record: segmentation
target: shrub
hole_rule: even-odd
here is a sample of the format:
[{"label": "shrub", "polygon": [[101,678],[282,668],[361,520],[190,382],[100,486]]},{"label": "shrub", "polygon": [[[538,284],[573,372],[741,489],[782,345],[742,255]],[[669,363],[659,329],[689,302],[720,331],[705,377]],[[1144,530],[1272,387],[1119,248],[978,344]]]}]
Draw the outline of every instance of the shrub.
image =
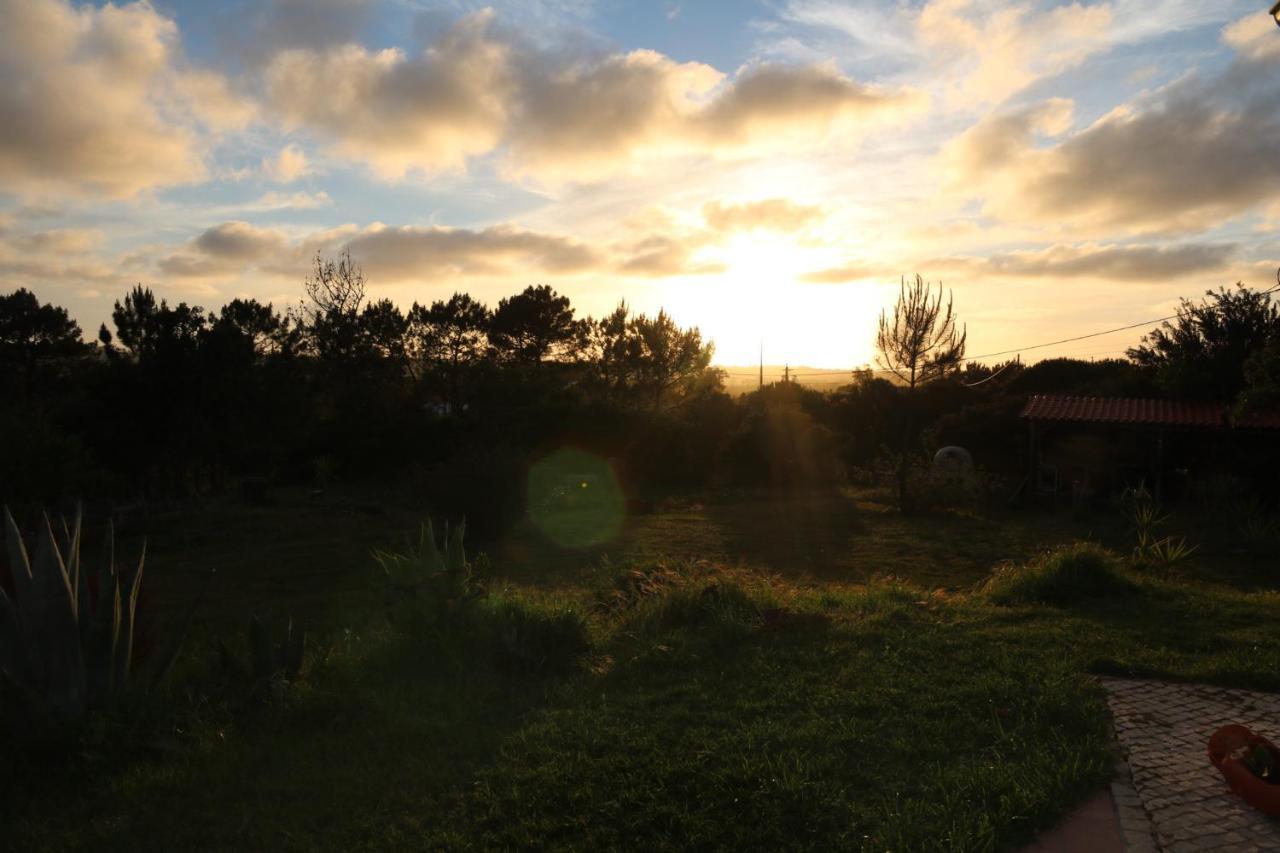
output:
[{"label": "shrub", "polygon": [[1091,543],[1078,543],[1048,552],[1024,566],[1008,566],[997,570],[987,582],[985,591],[992,601],[1004,605],[1039,603],[1066,605],[1089,600],[1129,594],[1135,590],[1135,585],[1122,574],[1117,558],[1109,551]]}]

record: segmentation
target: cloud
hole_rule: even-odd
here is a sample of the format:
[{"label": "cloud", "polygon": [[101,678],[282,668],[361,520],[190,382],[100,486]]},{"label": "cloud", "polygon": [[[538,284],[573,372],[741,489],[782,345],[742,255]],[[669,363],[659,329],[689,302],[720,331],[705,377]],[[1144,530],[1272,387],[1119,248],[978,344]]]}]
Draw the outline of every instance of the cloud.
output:
[{"label": "cloud", "polygon": [[279,183],[291,183],[311,173],[311,168],[306,154],[296,145],[286,145],[274,158],[264,158],[261,164],[261,173],[269,180]]},{"label": "cloud", "polygon": [[1261,14],[1252,14],[1240,19],[1225,28],[1223,32],[1223,41],[1245,59],[1254,62],[1266,63],[1280,61],[1280,40],[1277,36],[1273,20]]},{"label": "cloud", "polygon": [[280,229],[259,227],[243,221],[228,221],[212,227],[155,262],[155,269],[162,275],[187,279],[230,278],[256,270],[275,276],[300,277],[305,274],[316,254],[331,256],[348,249],[375,286],[471,276],[572,275],[606,268],[609,259],[595,248],[571,238],[500,224],[479,230],[433,226],[344,225],[293,238]]},{"label": "cloud", "polygon": [[28,195],[47,193],[127,197],[149,189],[197,181],[206,176],[200,130],[227,127],[244,118],[242,107],[216,76],[182,68],[176,24],[146,3],[74,7],[62,0],[0,0],[0,127],[0,181],[7,189]]},{"label": "cloud", "polygon": [[701,210],[708,226],[719,231],[770,230],[784,232],[795,232],[823,218],[822,207],[799,204],[784,198],[772,198],[740,203],[707,202]]},{"label": "cloud", "polygon": [[527,278],[609,273],[645,278],[723,273],[724,264],[698,261],[696,251],[718,239],[704,228],[670,233],[656,232],[638,240],[601,246],[568,236],[504,224],[477,229],[436,226],[344,225],[294,237],[279,229],[256,226],[243,221],[229,221],[214,225],[175,249],[137,255],[135,267],[140,271],[154,269],[158,275],[188,280],[237,277],[253,271],[286,278],[304,276],[316,254],[332,256],[348,249],[375,286],[474,278]]},{"label": "cloud", "polygon": [[198,123],[216,131],[233,131],[242,129],[260,117],[257,102],[237,92],[228,79],[220,74],[205,70],[184,70],[171,73],[165,82],[171,91],[166,93],[165,107],[171,121],[181,121],[187,124]]},{"label": "cloud", "polygon": [[837,129],[848,130],[918,109],[921,101],[915,93],[877,89],[847,78],[832,63],[799,67],[770,64],[750,65],[730,77],[701,62],[678,63],[654,51],[641,50],[559,68],[547,57],[525,64],[517,104],[506,138],[509,165],[518,173],[584,179],[625,170],[637,162],[665,156],[750,154],[821,142]]},{"label": "cloud", "polygon": [[[1280,138],[1280,88],[1274,67],[1244,59],[1212,79],[1188,76],[1133,104],[1118,107],[1077,133],[1062,135],[1067,125],[1065,102],[1057,101],[989,116],[948,146],[942,157],[957,190],[982,200],[984,212],[1007,222],[1034,221],[1082,232],[1125,230],[1132,233],[1187,232],[1215,227],[1280,194],[1280,162],[1275,141]],[[1035,136],[1058,137],[1045,145]]]},{"label": "cloud", "polygon": [[[1038,82],[1075,69],[1092,58],[1124,46],[1140,44],[1175,34],[1223,24],[1242,7],[1239,2],[1192,0],[1081,0],[1051,3],[1046,0],[933,0],[916,4],[856,2],[845,0],[787,0],[777,11],[777,19],[752,22],[763,37],[760,48],[767,55],[811,59],[818,56],[840,56],[843,60],[918,81],[922,87],[941,92],[944,105],[961,110],[999,105]],[[1265,22],[1265,16],[1254,14],[1253,19]]]},{"label": "cloud", "polygon": [[887,91],[856,82],[841,73],[833,62],[799,67],[771,64],[749,66],[738,73],[730,85],[692,119],[692,126],[716,144],[749,145],[765,142],[775,145],[798,138],[820,136],[845,120],[862,121],[885,114],[899,115],[918,108],[923,101],[915,93]]},{"label": "cloud", "polygon": [[288,240],[284,233],[278,230],[261,228],[242,221],[230,221],[207,229],[176,252],[160,259],[156,265],[160,274],[183,279],[200,279],[238,274],[254,263],[288,251]]},{"label": "cloud", "polygon": [[616,265],[616,270],[623,275],[651,278],[659,278],[686,275],[706,275],[724,272],[728,266],[715,262],[696,262],[693,257],[697,250],[709,242],[706,235],[695,232],[682,236],[655,234],[621,248],[622,260]]},{"label": "cloud", "polygon": [[405,226],[396,227],[374,224],[343,241],[374,282],[421,281],[431,277],[468,275],[551,274],[574,274],[602,268],[603,258],[597,250],[575,239],[523,229],[512,225],[498,225],[478,230],[461,228]]},{"label": "cloud", "polygon": [[1076,246],[1057,245],[1042,249],[997,253],[982,257],[954,257],[935,259],[924,263],[924,268],[945,270],[977,277],[987,276],[1029,278],[1085,278],[1127,282],[1156,282],[1224,271],[1239,248],[1236,244],[1132,245],[1102,245],[1090,243]]},{"label": "cloud", "polygon": [[946,144],[942,152],[944,164],[953,180],[963,184],[979,185],[993,171],[1005,168],[1036,153],[1035,141],[1037,136],[1049,137],[1062,136],[1071,126],[1074,113],[1074,103],[1068,99],[1056,98],[1044,102],[990,115]]},{"label": "cloud", "polygon": [[883,272],[871,266],[863,264],[851,264],[843,266],[812,271],[800,274],[798,280],[805,283],[820,284],[840,284],[875,277]]},{"label": "cloud", "polygon": [[194,240],[192,245],[203,255],[240,260],[258,258],[278,249],[286,242],[283,234],[278,231],[258,228],[242,221],[234,221],[221,224],[206,230]]},{"label": "cloud", "polygon": [[[234,15],[234,31],[229,27],[223,38],[251,57],[261,58],[265,52],[286,48],[319,48],[351,42],[369,22],[374,9],[374,0],[250,0],[251,12]],[[244,35],[246,30],[251,34],[247,39]]]},{"label": "cloud", "polygon": [[750,64],[731,76],[701,62],[678,62],[653,50],[584,54],[581,50],[547,50],[497,25],[492,10],[466,16],[415,55],[396,49],[372,51],[352,43],[326,49],[289,49],[275,56],[264,71],[265,101],[286,129],[310,132],[346,155],[364,161],[383,177],[396,178],[414,171],[433,173],[463,170],[471,158],[497,153],[509,174],[585,181],[627,169],[639,161],[666,156],[740,153],[823,139],[830,132],[917,108],[921,102],[913,93],[878,89],[847,78],[832,64],[801,66]]},{"label": "cloud", "polygon": [[11,232],[6,220],[0,220],[0,279],[8,289],[35,283],[102,282],[111,280],[113,271],[110,265],[91,255],[103,242],[103,233],[92,229],[60,229],[32,232]]},{"label": "cloud", "polygon": [[1053,76],[1077,65],[1093,53],[1110,46],[1111,8],[1107,4],[1084,5],[1073,3],[1042,11],[1027,4],[979,3],[974,0],[934,0],[922,9],[918,21],[920,43],[926,54],[952,59],[957,67],[948,71],[948,96],[955,104],[974,105],[1000,103],[1042,77]]},{"label": "cloud", "polygon": [[333,202],[332,198],[325,191],[284,193],[271,191],[246,204],[238,206],[238,209],[250,211],[301,210],[315,209],[332,206]]},{"label": "cloud", "polygon": [[352,43],[328,50],[290,49],[277,54],[266,67],[264,85],[266,103],[287,128],[303,128],[332,143],[343,154],[366,162],[382,177],[395,178],[415,169],[431,172],[462,169],[468,158],[491,150],[501,138],[507,113],[508,77],[508,47],[488,35],[492,13],[480,13],[463,20],[439,41],[412,58],[395,47],[373,52]]},{"label": "cloud", "polygon": [[[932,0],[918,4],[849,3],[838,0],[789,0],[779,11],[779,22],[755,22],[765,37],[762,47],[767,54],[796,57],[841,56],[860,65],[890,72],[940,93],[945,106],[963,109],[1000,104],[1037,81],[1069,70],[1124,38],[1135,37],[1134,16],[1110,3],[1066,3],[1044,9],[1045,4],[1013,0]],[[1147,18],[1160,17],[1145,3]]]},{"label": "cloud", "polygon": [[104,237],[101,231],[94,229],[54,229],[54,230],[12,235],[5,238],[4,243],[12,252],[27,254],[49,253],[68,254],[83,254],[95,250],[102,244]]}]

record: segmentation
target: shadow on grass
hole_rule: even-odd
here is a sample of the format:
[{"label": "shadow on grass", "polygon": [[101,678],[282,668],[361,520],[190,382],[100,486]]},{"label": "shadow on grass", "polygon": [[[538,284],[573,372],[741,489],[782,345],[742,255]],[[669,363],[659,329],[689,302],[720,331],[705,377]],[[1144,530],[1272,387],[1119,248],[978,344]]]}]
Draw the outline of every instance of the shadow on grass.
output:
[{"label": "shadow on grass", "polygon": [[1101,675],[1197,682],[1268,691],[1280,691],[1280,639],[1273,628],[1280,597],[1275,593],[1245,593],[1217,585],[1140,579],[1135,593],[1074,602],[1069,607],[999,608],[993,626],[1011,642],[1031,642],[1059,649],[1062,654],[1076,657],[1087,671]]},{"label": "shadow on grass", "polygon": [[554,678],[505,675],[472,654],[403,638],[348,639],[349,646],[316,686],[301,685],[283,702],[237,717],[207,706],[186,719],[183,744],[109,763],[80,761],[60,767],[33,767],[21,784],[13,778],[0,815],[18,849],[173,850],[343,850],[413,848],[466,788],[475,769],[495,759],[503,742],[560,682]]},{"label": "shadow on grass", "polygon": [[996,849],[1028,839],[1103,780],[1109,768],[1109,733],[1100,692],[1046,649],[1030,655],[1011,653],[905,587],[825,596],[822,612],[805,600],[793,621],[739,630],[712,630],[690,601],[657,608],[653,619],[629,619],[610,650],[619,659],[605,675],[573,686],[511,734],[498,763],[487,766],[447,820],[440,845],[503,849]]}]

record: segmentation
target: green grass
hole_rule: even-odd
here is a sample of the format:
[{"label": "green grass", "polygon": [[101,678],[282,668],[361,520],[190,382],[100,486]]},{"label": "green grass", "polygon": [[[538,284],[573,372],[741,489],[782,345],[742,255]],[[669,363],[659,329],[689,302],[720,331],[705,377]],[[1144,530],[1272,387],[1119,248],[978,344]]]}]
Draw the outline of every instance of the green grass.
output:
[{"label": "green grass", "polygon": [[1104,599],[1122,599],[1136,590],[1135,584],[1128,578],[1117,557],[1100,546],[1088,543],[1076,543],[1049,551],[1023,565],[1011,564],[997,568],[985,587],[988,596],[998,604],[1018,604],[1041,603],[1064,605]]},{"label": "green grass", "polygon": [[[195,577],[203,561],[229,561],[249,585],[213,602],[228,618],[260,593],[280,609],[305,611],[327,625],[312,651],[309,679],[282,704],[247,710],[179,699],[178,731],[158,750],[146,739],[57,767],[10,758],[0,814],[13,849],[383,850],[388,849],[739,849],[1014,850],[1108,779],[1112,759],[1106,708],[1092,673],[1124,673],[1280,690],[1280,595],[1196,581],[1134,578],[1126,595],[1113,594],[1089,547],[1033,560],[1075,532],[1070,522],[1029,516],[903,518],[850,496],[775,501],[751,495],[704,503],[688,502],[630,521],[619,543],[589,552],[555,551],[524,529],[502,544],[491,595],[457,628],[397,635],[371,614],[364,543],[393,520],[324,522],[327,538],[310,544],[316,525],[307,509],[223,510],[188,528],[212,552],[187,553],[181,569]],[[1032,561],[1015,594],[980,590],[979,581],[1004,560]],[[174,688],[202,685],[202,645],[195,643]],[[277,542],[275,555],[235,565],[235,548],[253,550],[255,537]],[[181,551],[173,531],[153,561]],[[864,583],[877,572],[899,577]]]}]

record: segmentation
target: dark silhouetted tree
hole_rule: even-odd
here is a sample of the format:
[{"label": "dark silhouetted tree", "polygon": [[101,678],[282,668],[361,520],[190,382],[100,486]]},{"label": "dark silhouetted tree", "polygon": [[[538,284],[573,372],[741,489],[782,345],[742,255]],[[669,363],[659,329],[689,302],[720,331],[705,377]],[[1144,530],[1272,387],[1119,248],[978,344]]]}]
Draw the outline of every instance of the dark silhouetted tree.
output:
[{"label": "dark silhouetted tree", "polygon": [[440,337],[440,331],[434,324],[428,307],[414,302],[406,316],[406,327],[404,342],[406,361],[411,376],[416,380],[422,380],[442,359],[442,343]]},{"label": "dark silhouetted tree", "polygon": [[216,320],[212,322],[211,331],[216,334],[232,337],[242,342],[256,358],[292,351],[297,346],[296,331],[289,317],[278,314],[271,304],[264,305],[252,299],[235,299],[222,307]]},{"label": "dark silhouetted tree", "polygon": [[662,310],[654,318],[643,314],[632,315],[624,301],[612,313],[596,323],[592,351],[605,387],[614,393],[634,394],[647,401],[653,410],[675,402],[700,386],[718,388],[722,382],[721,372],[709,368],[714,349],[713,344],[704,342],[697,327],[682,329]]},{"label": "dark silhouetted tree", "polygon": [[386,298],[366,305],[360,316],[360,327],[365,351],[373,358],[385,360],[397,369],[403,369],[406,361],[406,337],[409,327],[409,323],[405,316],[394,303]]},{"label": "dark silhouetted tree", "polygon": [[33,395],[37,375],[42,363],[82,355],[87,351],[78,324],[68,316],[66,309],[49,304],[41,304],[32,292],[20,288],[10,295],[0,295],[0,363],[7,366],[6,373],[13,370],[13,375],[20,375],[23,398],[30,401]]},{"label": "dark silhouetted tree", "polygon": [[1163,324],[1146,335],[1139,346],[1128,350],[1129,357],[1138,364],[1152,369],[1158,384],[1165,393],[1177,397],[1214,400],[1230,404],[1235,403],[1245,386],[1245,365],[1260,354],[1280,332],[1280,307],[1273,303],[1269,293],[1251,290],[1238,283],[1235,288],[1210,291],[1197,304],[1185,299],[1181,301],[1174,319]]},{"label": "dark silhouetted tree", "polygon": [[336,260],[324,257],[318,252],[314,259],[312,272],[304,282],[304,289],[310,301],[312,310],[320,314],[354,314],[359,311],[364,302],[366,294],[366,281],[359,265],[352,260],[349,249],[345,249]]},{"label": "dark silhouetted tree", "polygon": [[125,298],[123,303],[115,301],[112,316],[116,329],[116,339],[139,361],[184,356],[196,351],[199,337],[206,324],[206,318],[202,308],[181,303],[171,309],[163,299],[158,304],[151,289],[137,285]]},{"label": "dark silhouetted tree", "polygon": [[558,294],[548,285],[528,286],[522,293],[501,300],[493,314],[488,331],[489,341],[500,359],[535,364],[571,349],[580,336],[580,330],[568,298]]},{"label": "dark silhouetted tree", "polygon": [[451,407],[456,407],[460,401],[459,392],[463,371],[483,358],[490,316],[488,308],[466,294],[456,293],[447,301],[435,301],[426,314],[426,323],[430,330],[429,335],[436,343],[438,353],[448,378],[448,399]]},{"label": "dark silhouetted tree", "polygon": [[943,306],[941,284],[935,295],[931,285],[917,274],[911,286],[903,278],[891,321],[882,310],[876,338],[877,361],[906,387],[906,424],[902,434],[901,455],[898,466],[898,493],[900,509],[908,510],[907,478],[910,453],[918,439],[912,411],[916,389],[957,370],[963,361],[967,335],[964,327],[957,329],[951,296]]},{"label": "dark silhouetted tree", "polygon": [[316,254],[312,271],[304,281],[304,288],[308,301],[303,310],[310,344],[314,351],[329,368],[341,374],[346,382],[351,382],[354,368],[352,362],[361,343],[359,312],[364,304],[366,293],[366,281],[360,266],[352,260],[349,250],[344,250],[336,261]]}]

